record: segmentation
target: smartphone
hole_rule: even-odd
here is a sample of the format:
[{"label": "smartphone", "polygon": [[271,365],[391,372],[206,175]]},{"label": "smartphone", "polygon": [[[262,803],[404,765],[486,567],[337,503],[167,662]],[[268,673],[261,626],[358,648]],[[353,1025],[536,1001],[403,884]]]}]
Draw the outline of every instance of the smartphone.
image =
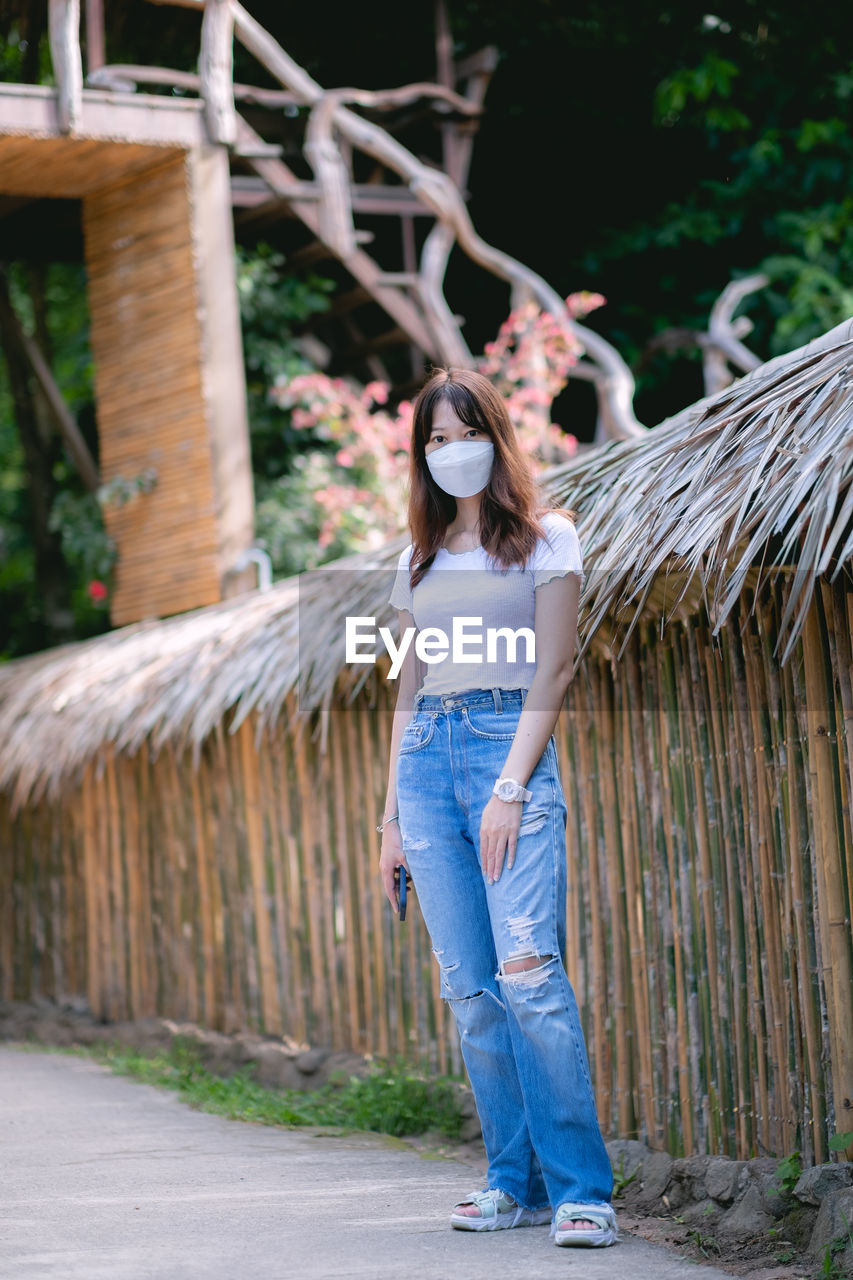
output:
[{"label": "smartphone", "polygon": [[401,865],[398,865],[395,871],[395,877],[397,884],[399,912],[399,918],[400,922],[405,921],[407,900],[407,876],[405,868]]}]

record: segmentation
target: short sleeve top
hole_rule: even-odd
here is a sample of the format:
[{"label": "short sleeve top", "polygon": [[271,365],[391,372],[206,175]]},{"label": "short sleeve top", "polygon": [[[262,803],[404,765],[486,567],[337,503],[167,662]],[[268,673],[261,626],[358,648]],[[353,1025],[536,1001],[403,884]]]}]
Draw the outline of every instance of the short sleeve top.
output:
[{"label": "short sleeve top", "polygon": [[[430,568],[412,592],[408,579],[413,546],[409,545],[400,555],[389,603],[411,613],[419,632],[435,628],[451,639],[454,625],[464,619],[470,634],[476,634],[477,624],[471,621],[479,618],[484,639],[482,658],[470,662],[451,659],[429,662],[422,693],[452,693],[474,688],[529,688],[535,671],[535,654],[531,661],[529,643],[513,642],[500,632],[533,632],[536,588],[556,577],[575,572],[583,585],[585,577],[581,547],[573,521],[553,510],[540,517],[546,537],[540,537],[526,565],[513,565],[507,568],[495,563],[482,546],[459,554],[440,547]],[[464,646],[464,654],[479,652],[475,642]],[[488,631],[497,632],[494,644],[490,649]]]}]

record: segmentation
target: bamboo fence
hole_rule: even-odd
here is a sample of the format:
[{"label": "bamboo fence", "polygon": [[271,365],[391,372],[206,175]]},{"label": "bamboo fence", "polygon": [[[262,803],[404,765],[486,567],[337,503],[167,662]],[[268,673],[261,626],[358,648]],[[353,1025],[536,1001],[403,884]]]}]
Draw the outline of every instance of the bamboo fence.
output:
[{"label": "bamboo fence", "polygon": [[[798,1148],[809,1162],[826,1159],[828,1136],[851,1128],[851,936],[853,864],[850,824],[853,589],[821,580],[792,659],[782,668],[773,656],[786,594],[781,574],[753,599],[748,588],[713,641],[701,613],[660,633],[654,620],[638,625],[619,664],[589,655],[569,690],[556,735],[568,806],[568,971],[581,1005],[602,1124],[607,1134],[636,1137],[675,1153],[786,1154]],[[403,927],[390,914],[376,875],[375,817],[383,801],[392,710],[385,683],[377,679],[350,705],[331,708],[326,751],[287,730],[293,704],[271,730],[248,718],[233,735],[221,727],[207,737],[198,760],[168,744],[157,753],[106,754],[57,800],[16,812],[0,800],[0,836],[10,854],[0,859],[0,995],[7,1000],[86,994],[94,1012],[108,1020],[163,1015],[230,1032],[251,1029],[304,1042],[423,1061],[439,1072],[462,1071],[457,1041],[416,904]]]}]

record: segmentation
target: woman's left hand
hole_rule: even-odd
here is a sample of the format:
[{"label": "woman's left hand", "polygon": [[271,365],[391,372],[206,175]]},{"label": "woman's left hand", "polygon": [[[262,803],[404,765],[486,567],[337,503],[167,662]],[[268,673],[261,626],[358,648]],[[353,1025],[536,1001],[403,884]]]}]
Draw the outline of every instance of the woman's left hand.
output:
[{"label": "woman's left hand", "polygon": [[480,831],[480,844],[481,866],[489,884],[499,879],[506,858],[507,871],[514,865],[523,805],[518,801],[504,801],[493,795],[487,803],[482,815]]}]

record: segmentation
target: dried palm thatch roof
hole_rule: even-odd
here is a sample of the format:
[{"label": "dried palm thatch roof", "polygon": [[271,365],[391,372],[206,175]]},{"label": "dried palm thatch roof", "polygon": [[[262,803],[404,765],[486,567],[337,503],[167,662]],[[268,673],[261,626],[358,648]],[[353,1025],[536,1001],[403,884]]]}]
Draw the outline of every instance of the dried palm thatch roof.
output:
[{"label": "dried palm thatch roof", "polygon": [[[549,495],[576,508],[587,579],[581,601],[580,657],[591,647],[613,652],[613,641],[627,621],[622,647],[640,616],[685,616],[705,604],[716,631],[746,584],[756,586],[780,564],[797,566],[782,627],[794,619],[782,661],[786,661],[813,591],[815,574],[841,571],[853,548],[853,322],[847,322],[799,351],[766,364],[721,393],[690,407],[640,439],[607,443],[546,474]],[[298,715],[321,709],[321,724],[344,675],[352,693],[362,685],[371,667],[354,678],[342,671],[340,639],[346,614],[392,620],[387,598],[392,570],[407,537],[403,534],[376,552],[352,556],[269,589],[163,621],[141,624],[0,667],[0,789],[11,793],[15,804],[58,793],[105,746],[132,754],[147,744],[155,752],[167,742],[196,750],[228,713],[231,730],[255,711],[262,726],[278,719],[289,695],[298,694]],[[779,544],[776,558],[766,562],[766,548],[772,538]]]}]

